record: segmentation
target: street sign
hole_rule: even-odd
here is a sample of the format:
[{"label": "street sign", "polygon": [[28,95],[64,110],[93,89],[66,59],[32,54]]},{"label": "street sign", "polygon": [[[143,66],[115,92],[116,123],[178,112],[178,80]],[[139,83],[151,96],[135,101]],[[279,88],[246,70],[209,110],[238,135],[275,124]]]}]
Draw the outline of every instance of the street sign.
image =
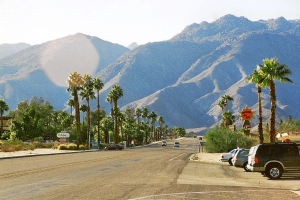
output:
[{"label": "street sign", "polygon": [[246,108],[241,111],[238,112],[241,114],[242,121],[243,120],[247,121],[246,120],[252,121],[253,114],[256,113],[251,110],[246,106]]},{"label": "street sign", "polygon": [[70,136],[70,134],[66,132],[60,132],[62,133],[58,133],[57,136],[59,138],[69,138]]}]

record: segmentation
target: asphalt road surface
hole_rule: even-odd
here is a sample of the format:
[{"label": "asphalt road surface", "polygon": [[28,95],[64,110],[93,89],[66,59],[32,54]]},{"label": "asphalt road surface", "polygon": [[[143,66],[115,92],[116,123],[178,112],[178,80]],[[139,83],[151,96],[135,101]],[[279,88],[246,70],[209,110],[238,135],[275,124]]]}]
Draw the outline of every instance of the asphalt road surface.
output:
[{"label": "asphalt road surface", "polygon": [[[70,154],[31,157],[0,160],[0,199],[264,199],[268,198],[277,199],[300,199],[300,197],[289,190],[284,190],[273,188],[267,189],[263,187],[251,187],[251,184],[242,186],[222,185],[217,184],[220,180],[218,177],[228,176],[228,171],[223,167],[215,167],[211,164],[207,163],[193,163],[191,170],[187,167],[190,162],[189,157],[198,150],[199,139],[184,139],[180,141],[180,148],[173,147],[174,141],[168,141],[167,147],[162,147],[160,143],[150,146],[119,151],[104,151]],[[214,175],[210,178],[206,177],[202,185],[201,177],[211,173],[212,170]],[[188,179],[185,183],[185,177],[192,177],[197,177],[191,184]],[[192,169],[197,167],[197,173]]]}]

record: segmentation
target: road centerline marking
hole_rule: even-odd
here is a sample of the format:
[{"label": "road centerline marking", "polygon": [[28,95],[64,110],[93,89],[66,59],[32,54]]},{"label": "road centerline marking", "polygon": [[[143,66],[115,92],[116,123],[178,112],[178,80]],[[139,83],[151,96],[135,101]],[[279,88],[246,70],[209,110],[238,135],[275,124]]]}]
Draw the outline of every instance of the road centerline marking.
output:
[{"label": "road centerline marking", "polygon": [[173,158],[168,161],[171,161],[187,153],[182,153],[184,154],[180,154],[180,155]]}]

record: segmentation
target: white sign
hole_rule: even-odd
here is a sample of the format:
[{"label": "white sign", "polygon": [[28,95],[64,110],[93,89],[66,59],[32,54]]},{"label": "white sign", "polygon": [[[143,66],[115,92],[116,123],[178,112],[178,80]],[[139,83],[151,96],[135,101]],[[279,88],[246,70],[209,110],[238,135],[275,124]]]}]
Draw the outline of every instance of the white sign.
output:
[{"label": "white sign", "polygon": [[66,132],[60,132],[62,133],[58,133],[57,136],[59,138],[69,138],[70,136],[70,134]]}]

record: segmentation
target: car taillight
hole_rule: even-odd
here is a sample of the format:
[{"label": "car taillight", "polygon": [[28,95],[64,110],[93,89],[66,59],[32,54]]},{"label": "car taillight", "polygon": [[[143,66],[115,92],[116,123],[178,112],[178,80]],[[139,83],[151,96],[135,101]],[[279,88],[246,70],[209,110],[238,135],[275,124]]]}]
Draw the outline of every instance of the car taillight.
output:
[{"label": "car taillight", "polygon": [[258,163],[259,162],[257,157],[255,157],[254,160],[255,163]]},{"label": "car taillight", "polygon": [[235,159],[236,163],[238,161],[238,157],[236,157]]},{"label": "car taillight", "polygon": [[221,157],[224,158],[223,154]]}]

